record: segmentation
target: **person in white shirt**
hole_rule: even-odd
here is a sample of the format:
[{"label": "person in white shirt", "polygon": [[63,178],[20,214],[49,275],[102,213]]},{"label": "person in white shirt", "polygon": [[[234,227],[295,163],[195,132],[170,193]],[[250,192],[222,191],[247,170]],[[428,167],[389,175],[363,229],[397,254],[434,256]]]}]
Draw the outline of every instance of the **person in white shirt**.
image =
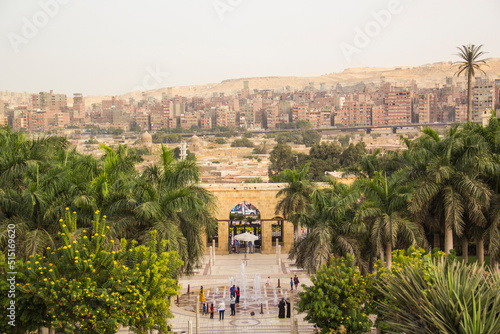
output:
[{"label": "person in white shirt", "polygon": [[235,316],[235,309],[236,297],[234,296],[232,296],[230,300],[230,306],[231,312],[230,316]]},{"label": "person in white shirt", "polygon": [[219,320],[224,320],[225,304],[223,300],[222,299],[218,306],[219,318]]}]

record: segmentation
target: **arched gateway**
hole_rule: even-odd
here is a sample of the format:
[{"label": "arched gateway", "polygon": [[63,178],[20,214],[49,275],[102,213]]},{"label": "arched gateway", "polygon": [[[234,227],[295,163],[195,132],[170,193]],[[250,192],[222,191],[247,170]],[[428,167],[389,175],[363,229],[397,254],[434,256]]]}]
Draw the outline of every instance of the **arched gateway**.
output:
[{"label": "arched gateway", "polygon": [[[219,254],[229,254],[228,241],[230,238],[230,231],[238,231],[235,227],[234,218],[230,213],[237,213],[239,204],[243,213],[247,212],[243,210],[258,210],[260,220],[258,225],[260,225],[258,231],[260,239],[260,244],[262,253],[274,253],[276,250],[275,242],[277,238],[282,247],[282,251],[288,251],[292,247],[294,240],[294,229],[292,224],[276,216],[274,211],[279,200],[276,195],[280,190],[287,186],[287,184],[281,183],[240,183],[236,184],[201,184],[200,186],[212,192],[217,197],[217,207],[215,215],[218,221],[218,240],[215,251]],[[254,233],[258,232],[254,222],[246,223],[253,228]],[[241,221],[241,226],[245,226],[245,222]],[[244,205],[247,203],[252,205],[248,207]],[[251,217],[254,215],[248,214],[247,216]]]}]

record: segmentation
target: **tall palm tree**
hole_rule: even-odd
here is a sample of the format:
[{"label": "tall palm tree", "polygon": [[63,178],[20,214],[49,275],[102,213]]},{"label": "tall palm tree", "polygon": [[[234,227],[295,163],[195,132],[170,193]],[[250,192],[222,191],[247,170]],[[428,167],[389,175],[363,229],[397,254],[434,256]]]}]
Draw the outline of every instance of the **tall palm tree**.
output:
[{"label": "tall palm tree", "polygon": [[481,51],[482,45],[477,46],[473,44],[468,44],[456,48],[460,51],[457,55],[462,59],[460,61],[456,62],[458,69],[455,75],[460,76],[463,72],[467,79],[467,85],[468,91],[467,102],[468,100],[467,109],[467,113],[468,121],[471,122],[472,120],[472,80],[475,75],[475,72],[478,71],[485,74],[485,73],[480,67],[485,64],[486,64],[485,60],[479,58],[485,54],[485,52]]},{"label": "tall palm tree", "polygon": [[370,230],[372,238],[376,245],[377,251],[382,256],[385,247],[386,268],[391,268],[392,264],[392,251],[398,242],[406,242],[410,245],[424,245],[425,241],[422,230],[419,225],[408,219],[408,214],[407,210],[413,189],[411,185],[401,184],[402,172],[394,174],[389,178],[378,171],[373,179],[358,179],[356,185],[366,198],[356,213],[356,221],[367,221],[371,222]]},{"label": "tall palm tree", "polygon": [[477,124],[467,124],[463,129],[471,139],[470,141],[476,145],[480,145],[479,149],[481,154],[476,155],[477,162],[475,167],[483,176],[489,186],[492,193],[492,198],[485,214],[487,222],[485,226],[480,226],[477,228],[479,237],[477,241],[479,260],[484,259],[484,238],[489,245],[489,251],[492,267],[496,267],[500,252],[500,243],[498,238],[500,231],[500,208],[499,204],[500,196],[500,123],[496,116],[496,110],[493,110],[487,126],[483,127],[483,125]]},{"label": "tall palm tree", "polygon": [[[426,128],[423,135],[417,142],[414,149],[411,153],[415,156],[415,161],[421,161],[410,168],[410,175],[417,177],[418,182],[409,209],[415,214],[422,216],[431,215],[439,219],[445,232],[445,252],[449,253],[453,247],[453,237],[454,233],[461,236],[467,222],[469,221],[479,226],[484,226],[485,220],[484,209],[490,200],[490,191],[487,184],[483,180],[475,159],[482,150],[455,126],[450,128],[443,140],[434,130]],[[431,148],[422,150],[422,146]]]},{"label": "tall palm tree", "polygon": [[287,187],[280,190],[276,195],[277,198],[281,198],[276,206],[275,214],[284,216],[283,217],[287,220],[293,223],[295,227],[295,236],[298,236],[299,228],[300,228],[298,218],[301,213],[305,213],[308,206],[311,202],[310,196],[314,190],[314,185],[310,180],[308,173],[310,164],[306,164],[298,169],[285,169],[281,174],[283,180],[287,183]]},{"label": "tall palm tree", "polygon": [[311,196],[312,202],[308,207],[306,213],[299,214],[299,220],[301,224],[309,228],[310,232],[300,239],[295,242],[293,247],[290,252],[289,257],[291,260],[295,260],[298,267],[305,268],[309,273],[313,273],[324,263],[329,263],[331,256],[344,256],[351,253],[359,267],[364,267],[359,254],[358,247],[355,236],[360,230],[360,227],[353,222],[355,206],[359,198],[359,194],[355,188],[335,181],[336,180],[330,179],[330,188],[314,190]]}]

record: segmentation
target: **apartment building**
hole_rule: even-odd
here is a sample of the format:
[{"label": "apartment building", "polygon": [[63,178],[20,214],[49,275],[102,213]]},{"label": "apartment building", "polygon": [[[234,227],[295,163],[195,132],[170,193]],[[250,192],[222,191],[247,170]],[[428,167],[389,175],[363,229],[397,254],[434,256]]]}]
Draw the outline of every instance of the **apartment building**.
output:
[{"label": "apartment building", "polygon": [[405,90],[401,88],[394,88],[392,91],[388,92],[385,100],[385,104],[387,107],[387,112],[388,116],[389,124],[411,124],[412,108],[412,92]]},{"label": "apartment building", "polygon": [[367,126],[372,125],[372,104],[364,102],[351,101],[347,101],[343,103],[343,107],[337,112],[337,116],[335,119],[335,124],[338,125],[340,124],[347,127],[350,126]]},{"label": "apartment building", "polygon": [[418,95],[418,107],[417,111],[418,117],[418,122],[426,124],[427,123],[432,123],[442,121],[441,117],[439,117],[439,110],[437,98],[436,94],[430,93],[423,93]]},{"label": "apartment building", "polygon": [[490,110],[494,107],[493,100],[493,83],[487,79],[483,78],[477,77],[474,84],[473,89],[472,117],[472,121],[482,121],[482,115],[484,111]]}]

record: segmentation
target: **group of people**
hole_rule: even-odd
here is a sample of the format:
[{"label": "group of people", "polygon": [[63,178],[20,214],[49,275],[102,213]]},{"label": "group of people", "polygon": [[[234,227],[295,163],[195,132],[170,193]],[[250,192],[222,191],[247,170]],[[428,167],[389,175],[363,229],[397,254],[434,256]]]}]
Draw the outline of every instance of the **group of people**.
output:
[{"label": "group of people", "polygon": [[[233,285],[230,289],[230,304],[231,316],[236,316],[236,305],[239,304],[240,298],[240,288]],[[283,297],[278,304],[279,312],[278,318],[290,318],[290,302]],[[202,315],[208,315],[210,312],[210,319],[214,319],[214,313],[215,309],[213,303],[208,307],[204,296],[203,286],[201,286],[200,291],[200,302],[203,302],[203,311]],[[224,320],[225,306],[224,300],[221,300],[217,308],[219,315],[219,320]],[[292,292],[295,285],[295,290],[299,289],[298,288],[299,280],[296,274],[294,277],[290,279],[290,284]],[[270,277],[267,278],[266,286],[270,286]]]},{"label": "group of people", "polygon": [[[239,304],[240,298],[240,288],[233,285],[230,289],[230,302],[231,316],[236,316],[236,304]],[[200,302],[203,302],[203,311],[202,315],[207,315],[210,311],[210,319],[214,319],[214,314],[215,308],[212,302],[209,307],[205,301],[203,286],[201,286],[200,291]],[[219,320],[224,320],[225,303],[222,299],[217,308],[219,315]]]}]

